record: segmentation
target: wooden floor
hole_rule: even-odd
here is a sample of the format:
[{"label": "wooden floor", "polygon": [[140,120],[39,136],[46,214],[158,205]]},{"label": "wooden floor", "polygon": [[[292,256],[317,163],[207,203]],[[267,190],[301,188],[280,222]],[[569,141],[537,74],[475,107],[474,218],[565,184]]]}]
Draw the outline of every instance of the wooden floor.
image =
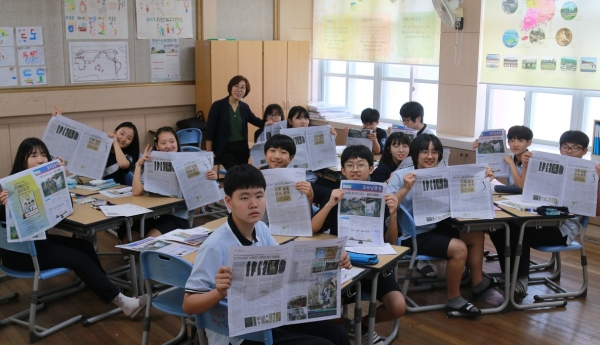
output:
[{"label": "wooden floor", "polygon": [[[589,265],[590,288],[586,298],[570,299],[566,308],[520,311],[482,316],[475,319],[448,319],[443,311],[407,315],[402,318],[399,336],[392,344],[524,344],[529,343],[560,344],[600,344],[600,338],[600,251],[600,242],[592,239],[586,242]],[[141,344],[142,316],[132,320],[121,313],[87,328],[78,323],[39,342],[41,344]],[[38,313],[38,321],[44,325],[63,320],[80,313],[90,316],[112,309],[114,305],[105,305],[88,289],[73,296],[53,303]],[[17,279],[0,282],[0,297],[16,291],[22,296],[17,300],[0,303],[0,319],[28,308],[30,282]],[[180,322],[178,318],[153,311],[150,344],[162,344],[178,333]],[[572,288],[577,288],[581,282],[579,252],[563,252],[563,272],[561,283]],[[10,325],[0,329],[0,344],[27,344],[29,339],[28,332],[23,326]],[[496,304],[502,297],[495,289],[474,304],[482,307]],[[101,233],[99,237],[100,251],[112,250],[117,241],[107,233]],[[442,303],[445,298],[445,290],[420,293],[427,302]],[[102,257],[103,266],[109,269],[123,264],[121,257]],[[43,289],[67,282],[67,278],[56,278],[42,284]],[[484,262],[484,271],[489,272],[499,272],[499,267],[497,262]],[[392,323],[384,323],[375,328],[380,335],[388,333]],[[539,285],[531,285],[530,296],[547,289]],[[469,287],[462,289],[463,297],[471,296]],[[533,252],[532,259],[541,259],[538,252]],[[488,239],[486,248],[494,250]],[[441,265],[438,270],[444,271]],[[526,302],[532,302],[530,297]]]}]

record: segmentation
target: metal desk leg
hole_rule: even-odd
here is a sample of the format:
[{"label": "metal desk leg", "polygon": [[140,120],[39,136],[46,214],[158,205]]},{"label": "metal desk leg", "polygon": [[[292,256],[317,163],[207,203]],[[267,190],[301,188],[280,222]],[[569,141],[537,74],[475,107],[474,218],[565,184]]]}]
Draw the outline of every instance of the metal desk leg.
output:
[{"label": "metal desk leg", "polygon": [[354,321],[355,340],[355,344],[361,344],[362,334],[362,316],[361,293],[361,283],[359,280],[356,284],[355,297]]},{"label": "metal desk leg", "polygon": [[372,286],[369,306],[369,310],[368,315],[369,315],[368,324],[368,333],[367,338],[368,340],[367,345],[373,345],[373,337],[375,324],[375,320],[377,304],[376,300],[377,290],[377,280],[380,272],[376,272],[372,279]]}]

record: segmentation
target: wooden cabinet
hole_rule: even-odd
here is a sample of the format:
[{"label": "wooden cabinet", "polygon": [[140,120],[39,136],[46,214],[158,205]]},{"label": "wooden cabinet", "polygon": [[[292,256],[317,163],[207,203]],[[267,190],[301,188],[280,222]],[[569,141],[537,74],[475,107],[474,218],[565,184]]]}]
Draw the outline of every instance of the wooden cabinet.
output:
[{"label": "wooden cabinet", "polygon": [[450,147],[450,156],[448,159],[448,165],[455,165],[472,164],[476,163],[476,158],[475,151],[453,148]]}]

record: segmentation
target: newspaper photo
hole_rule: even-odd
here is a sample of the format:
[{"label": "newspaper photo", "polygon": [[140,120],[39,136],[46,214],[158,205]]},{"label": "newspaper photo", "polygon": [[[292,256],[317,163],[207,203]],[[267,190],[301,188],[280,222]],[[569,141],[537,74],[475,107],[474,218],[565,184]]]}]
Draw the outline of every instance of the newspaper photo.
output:
[{"label": "newspaper photo", "polygon": [[451,214],[450,205],[450,196],[448,176],[448,168],[430,168],[426,169],[418,169],[413,171],[416,176],[415,182],[412,188],[413,198],[412,197],[414,221],[417,226],[436,223],[444,219],[449,218]]},{"label": "newspaper photo", "polygon": [[373,131],[369,129],[349,129],[346,140],[346,146],[357,145],[364,145],[372,151],[373,145],[372,140],[368,138],[368,135],[372,133]]},{"label": "newspaper photo", "polygon": [[285,168],[287,169],[268,169],[262,171],[266,181],[266,188],[265,192],[266,200],[266,212],[271,235],[300,236],[312,236],[311,213],[311,206],[306,195],[297,190],[295,186],[297,182],[306,181],[306,173],[305,169]]},{"label": "newspaper photo", "polygon": [[57,159],[44,164],[1,179],[0,184],[3,190],[8,191],[8,199],[6,205],[6,219],[11,218],[19,241],[25,241],[41,234],[64,219],[73,212],[70,194],[67,187],[65,169]]},{"label": "newspaper photo", "polygon": [[231,286],[228,291],[228,318],[230,337],[291,324],[339,318],[341,314],[341,273],[339,264],[345,243],[345,237],[321,241],[298,241],[279,246],[235,246],[230,249],[227,265],[232,268],[232,277]]},{"label": "newspaper photo", "polygon": [[449,167],[450,207],[452,218],[460,218],[494,219],[494,212],[492,198],[492,190],[489,178],[485,176],[487,165],[483,164],[471,164]]},{"label": "newspaper photo", "polygon": [[338,211],[338,237],[348,237],[348,246],[352,247],[359,246],[380,246],[384,244],[384,237],[383,232],[386,203],[385,202],[385,196],[387,185],[384,183],[342,180],[341,187],[344,194],[339,204]]},{"label": "newspaper photo", "polygon": [[416,136],[418,132],[418,131],[408,127],[401,125],[393,125],[391,128],[390,134],[396,132],[400,132],[406,134],[411,140],[412,142]]},{"label": "newspaper photo", "polygon": [[42,140],[47,146],[50,153],[54,156],[64,159],[66,168],[70,173],[98,179],[103,177],[113,141],[106,133],[70,119],[61,115],[58,115],[51,118],[45,130]]},{"label": "newspaper photo", "polygon": [[290,128],[282,129],[280,134],[288,135],[294,142],[296,146],[296,154],[287,168],[301,168],[309,170],[314,170],[309,167],[309,151],[306,138],[306,129],[309,127],[303,127],[299,128]]},{"label": "newspaper photo", "polygon": [[284,129],[288,128],[288,124],[287,120],[281,120],[283,121],[276,122],[271,125],[269,129],[269,131],[270,135],[266,133],[265,141],[269,139],[272,135],[281,134],[281,130]]},{"label": "newspaper photo", "polygon": [[192,210],[208,204],[216,202],[222,199],[222,195],[220,191],[217,182],[206,178],[206,172],[214,167],[203,154],[196,157],[182,156],[172,162],[182,194],[187,206],[188,210]]},{"label": "newspaper photo", "polygon": [[[7,242],[10,243],[17,242],[21,242],[18,236],[12,215],[8,209],[6,212],[6,220],[7,238]],[[44,240],[46,239],[46,233],[44,232],[39,233],[39,234],[29,238],[27,241]]]},{"label": "newspaper photo", "polygon": [[250,155],[252,163],[253,166],[259,169],[268,166],[268,165],[266,161],[264,150],[265,142],[256,142],[252,147],[250,151]]},{"label": "newspaper photo", "polygon": [[595,168],[595,162],[579,158],[561,155],[535,151],[529,161],[523,190],[522,199],[526,201],[542,202],[547,205],[567,206],[570,212],[580,215],[595,216],[597,200],[598,184],[598,178]]},{"label": "newspaper photo", "polygon": [[153,161],[145,161],[143,174],[144,190],[150,192],[167,196],[171,196],[181,198],[182,196],[181,190],[174,170],[172,164],[173,161],[182,157],[186,157],[190,159],[196,158],[203,154],[199,152],[170,152],[152,151],[150,155]]},{"label": "newspaper photo", "polygon": [[335,137],[330,132],[330,126],[316,126],[309,127],[282,129],[281,134],[287,135],[293,139],[296,145],[296,154],[288,167],[293,168],[302,168],[313,171],[329,167],[333,167],[337,165]]},{"label": "newspaper photo", "polygon": [[169,232],[156,238],[169,241],[180,242],[187,245],[195,246],[201,244],[208,237],[212,230],[200,226],[195,228],[187,229],[176,229]]},{"label": "newspaper photo", "polygon": [[509,172],[508,167],[504,161],[505,156],[507,155],[506,142],[506,131],[503,129],[490,129],[482,132],[478,139],[479,145],[476,154],[476,163],[483,163],[492,168],[496,177],[507,177]]}]

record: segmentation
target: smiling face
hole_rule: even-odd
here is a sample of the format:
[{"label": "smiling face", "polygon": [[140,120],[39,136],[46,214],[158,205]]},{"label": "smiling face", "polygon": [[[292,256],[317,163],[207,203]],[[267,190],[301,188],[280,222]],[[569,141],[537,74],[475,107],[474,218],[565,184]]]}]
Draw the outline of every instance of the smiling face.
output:
[{"label": "smiling face", "polygon": [[115,135],[117,139],[118,144],[121,149],[127,148],[131,143],[133,141],[134,133],[133,129],[128,127],[121,127],[115,131]]},{"label": "smiling face", "polygon": [[280,168],[284,168],[288,166],[292,160],[293,156],[292,157],[286,149],[270,147],[265,154],[266,161],[270,169]]},{"label": "smiling face", "polygon": [[231,90],[231,97],[236,100],[238,100],[238,101],[243,99],[246,93],[246,82],[243,80],[233,86]]},{"label": "smiling face", "polygon": [[158,137],[156,143],[156,149],[160,151],[167,152],[177,152],[178,150],[176,137],[170,132],[163,132],[158,135]]},{"label": "smiling face", "polygon": [[435,149],[434,142],[430,141],[427,149],[420,150],[418,158],[417,167],[418,169],[431,168],[436,166],[438,162],[439,156],[439,152]]},{"label": "smiling face", "polygon": [[309,123],[309,119],[305,117],[303,117],[301,113],[296,113],[290,118],[288,122],[291,127],[294,128],[304,127],[308,127]]},{"label": "smiling face", "polygon": [[514,138],[508,140],[508,144],[512,153],[516,155],[520,155],[527,151],[527,148],[531,145],[532,141],[533,140],[518,139]]},{"label": "smiling face", "polygon": [[404,143],[398,142],[393,144],[389,147],[389,151],[395,164],[399,164],[402,161],[408,156],[410,148],[410,146]]},{"label": "smiling face", "polygon": [[25,164],[24,164],[26,169],[29,169],[48,162],[48,157],[46,153],[39,147],[34,147],[30,155],[26,158]]},{"label": "smiling face", "polygon": [[348,180],[361,181],[367,181],[370,174],[374,171],[374,166],[369,166],[369,162],[363,158],[349,158],[344,164],[341,169],[342,173]]},{"label": "smiling face", "polygon": [[233,192],[231,196],[225,196],[225,201],[227,205],[231,210],[232,217],[233,217],[236,224],[246,226],[253,227],[255,223],[259,221],[264,214],[266,201],[264,196],[265,192],[263,188],[250,188],[246,189],[239,189]]}]

